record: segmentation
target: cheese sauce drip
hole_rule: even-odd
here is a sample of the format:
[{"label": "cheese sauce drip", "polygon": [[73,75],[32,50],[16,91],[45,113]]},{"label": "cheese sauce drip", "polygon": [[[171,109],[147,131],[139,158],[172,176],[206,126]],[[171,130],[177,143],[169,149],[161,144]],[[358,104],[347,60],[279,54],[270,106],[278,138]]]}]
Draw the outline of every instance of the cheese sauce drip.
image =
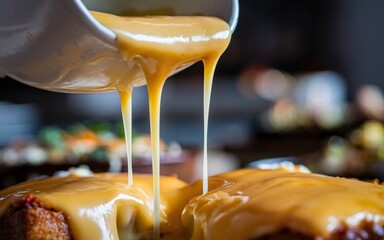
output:
[{"label": "cheese sauce drip", "polygon": [[335,231],[344,224],[354,227],[358,227],[360,222],[365,220],[384,225],[384,186],[360,181],[314,174],[295,172],[290,172],[283,170],[265,170],[246,169],[227,173],[210,178],[210,186],[212,190],[205,195],[197,197],[189,202],[184,211],[182,218],[185,227],[193,230],[191,239],[256,239],[262,236],[275,233],[287,229],[311,236],[321,237],[315,239],[329,239],[331,233]]},{"label": "cheese sauce drip", "polygon": [[[148,90],[149,101],[152,156],[154,191],[154,237],[159,237],[160,213],[160,184],[159,180],[160,176],[160,112],[162,88],[167,78],[179,68],[198,61],[203,61],[205,67],[204,72],[204,167],[204,181],[203,192],[208,191],[207,154],[207,142],[208,116],[210,101],[210,95],[214,70],[219,58],[228,46],[231,35],[229,26],[222,20],[210,17],[121,17],[92,11],[93,16],[101,23],[112,30],[117,35],[117,42],[121,56],[125,59],[135,61],[141,68],[144,73]],[[121,97],[122,106],[128,106],[127,102],[131,98]],[[129,117],[124,117],[125,126],[131,125]]]},{"label": "cheese sauce drip", "polygon": [[[75,176],[50,178],[26,182],[7,189],[0,192],[0,218],[7,208],[21,199],[30,195],[43,202],[46,208],[61,211],[68,217],[68,222],[74,238],[80,240],[91,239],[95,240],[142,239],[152,239],[153,215],[153,200],[152,175],[134,175],[134,185],[127,186],[127,174],[98,174],[90,177],[79,177]],[[162,185],[161,192],[161,227],[167,238],[182,239],[183,235],[180,219],[181,211],[190,198],[178,192],[187,184],[173,177],[161,177],[160,181]]]},{"label": "cheese sauce drip", "polygon": [[132,89],[129,84],[128,86],[123,85],[119,85],[118,87],[118,91],[120,96],[121,102],[121,107],[125,137],[126,144],[127,160],[128,183],[128,185],[132,185],[133,183],[133,178],[132,147],[132,112]]}]

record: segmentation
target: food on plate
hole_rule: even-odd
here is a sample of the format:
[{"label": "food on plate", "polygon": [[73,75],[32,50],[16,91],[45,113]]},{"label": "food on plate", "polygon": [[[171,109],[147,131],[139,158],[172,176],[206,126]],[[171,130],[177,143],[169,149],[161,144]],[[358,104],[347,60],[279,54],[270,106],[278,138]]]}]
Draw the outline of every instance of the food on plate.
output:
[{"label": "food on plate", "polygon": [[291,172],[283,169],[273,170],[265,170],[245,169],[210,177],[211,190],[208,194],[192,199],[185,208],[182,218],[185,226],[191,226],[192,239],[315,239],[382,239],[384,235],[384,186],[355,180],[301,172]]},{"label": "food on plate", "polygon": [[[6,239],[12,239],[14,234],[19,234],[21,239],[131,239],[152,239],[153,213],[152,175],[134,175],[135,186],[127,186],[127,174],[97,174],[89,177],[81,177],[72,175],[67,177],[56,177],[30,181],[1,191],[0,196],[0,235]],[[173,177],[161,177],[162,188],[161,193],[161,226],[163,237],[171,236],[178,240],[182,231],[179,217],[182,209],[188,200],[186,195],[179,192],[187,184]]]},{"label": "food on plate", "polygon": [[[201,195],[202,180],[189,185],[173,177],[161,177],[161,219],[160,230],[162,239],[333,239],[384,239],[384,185],[349,179],[330,177],[323,175],[293,171],[281,168],[273,170],[244,169],[209,177],[209,190],[207,194]],[[46,237],[51,234],[61,234],[69,239],[152,239],[153,216],[152,179],[150,175],[135,175],[133,187],[126,184],[127,178],[126,174],[96,174],[88,177],[71,176],[49,178],[27,182],[11,187],[0,192],[0,235],[5,236],[16,233],[25,235],[40,233]],[[33,218],[39,213],[40,218]]]}]

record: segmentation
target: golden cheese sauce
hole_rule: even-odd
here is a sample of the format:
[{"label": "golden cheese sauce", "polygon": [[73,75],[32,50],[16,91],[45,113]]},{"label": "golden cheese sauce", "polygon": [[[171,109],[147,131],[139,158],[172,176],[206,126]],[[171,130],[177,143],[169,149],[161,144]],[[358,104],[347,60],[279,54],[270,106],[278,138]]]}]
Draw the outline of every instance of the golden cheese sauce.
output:
[{"label": "golden cheese sauce", "polygon": [[[110,240],[127,239],[151,239],[153,223],[153,199],[152,176],[148,175],[134,175],[135,184],[127,187],[127,175],[99,174],[89,177],[79,177],[75,176],[50,178],[26,182],[0,192],[0,217],[8,207],[20,198],[32,195],[44,204],[47,209],[61,210],[68,218],[68,223],[72,232],[74,239]],[[161,191],[160,205],[161,227],[162,231],[166,233],[166,238],[179,239],[184,235],[180,220],[181,211],[190,198],[184,194],[179,194],[185,183],[173,177],[161,177],[160,182],[162,186]]]},{"label": "golden cheese sauce", "polygon": [[348,226],[359,226],[360,221],[367,220],[384,225],[384,186],[360,181],[314,174],[295,172],[290,172],[283,170],[267,170],[245,169],[237,171],[226,173],[210,178],[210,186],[212,190],[205,195],[197,197],[188,203],[182,215],[184,226],[193,230],[191,239],[256,239],[261,236],[288,229],[312,236],[317,236],[328,239],[329,235],[344,223]]},{"label": "golden cheese sauce", "polygon": [[[126,60],[133,60],[140,66],[145,75],[149,99],[151,140],[154,189],[154,237],[159,236],[160,212],[160,181],[160,117],[161,95],[163,86],[167,78],[179,68],[198,61],[203,61],[205,67],[204,74],[204,168],[203,172],[204,178],[203,192],[207,192],[208,188],[207,155],[207,140],[209,103],[214,70],[219,58],[228,46],[231,34],[228,24],[219,19],[210,17],[121,17],[104,13],[92,12],[93,16],[101,23],[112,30],[117,36],[117,42],[121,56]],[[131,119],[131,113],[126,109],[130,108],[132,83],[127,82],[118,86],[120,94],[126,132],[130,133]],[[131,155],[128,159],[128,172],[132,175]],[[131,141],[126,133],[128,153],[130,155]],[[131,179],[128,184],[132,184]]]},{"label": "golden cheese sauce", "polygon": [[[189,186],[185,183],[173,177],[161,177],[161,230],[163,239],[209,239],[214,240],[231,239],[238,240],[253,239],[287,229],[322,239],[329,239],[331,233],[346,225],[348,228],[359,227],[361,220],[384,225],[384,186],[359,181],[314,174],[276,170],[243,169],[214,176],[209,178],[210,192],[201,196],[201,181]],[[61,178],[50,178],[22,183],[0,192],[0,216],[2,216],[9,206],[28,196],[33,196],[45,204],[45,208],[63,211],[68,218],[68,223],[75,239],[112,239],[151,239],[153,222],[153,191],[152,175],[134,175],[134,185],[127,186],[127,174],[97,174],[90,177],[80,177],[72,176]]]}]

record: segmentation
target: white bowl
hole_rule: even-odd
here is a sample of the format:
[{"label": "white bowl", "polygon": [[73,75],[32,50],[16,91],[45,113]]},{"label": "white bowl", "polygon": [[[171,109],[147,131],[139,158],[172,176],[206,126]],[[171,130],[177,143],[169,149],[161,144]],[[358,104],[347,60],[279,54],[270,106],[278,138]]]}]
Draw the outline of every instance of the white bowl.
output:
[{"label": "white bowl", "polygon": [[115,91],[114,86],[110,85],[108,75],[112,72],[119,72],[123,74],[135,74],[134,80],[136,85],[142,85],[141,79],[143,74],[133,62],[123,61],[119,55],[115,41],[115,34],[96,21],[87,10],[93,10],[112,13],[117,13],[128,9],[140,12],[161,8],[169,8],[177,15],[188,15],[201,14],[220,17],[229,23],[233,31],[237,23],[238,13],[238,0],[101,0],[38,0],[34,1],[28,0],[0,0],[0,76],[5,74],[19,81],[32,86],[53,91],[64,92],[100,92]]}]

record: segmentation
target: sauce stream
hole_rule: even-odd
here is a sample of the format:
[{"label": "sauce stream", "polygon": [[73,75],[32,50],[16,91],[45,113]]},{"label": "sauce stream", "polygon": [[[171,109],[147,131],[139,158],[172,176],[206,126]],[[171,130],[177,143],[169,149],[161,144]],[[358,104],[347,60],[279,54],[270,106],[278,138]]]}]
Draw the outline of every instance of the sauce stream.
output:
[{"label": "sauce stream", "polygon": [[[149,103],[152,158],[154,212],[154,220],[153,237],[158,239],[160,232],[160,136],[160,115],[162,90],[166,79],[179,68],[198,61],[204,61],[204,128],[203,193],[208,192],[208,168],[207,151],[208,117],[212,84],[215,67],[220,57],[229,44],[231,33],[228,24],[221,20],[213,17],[138,17],[121,17],[104,13],[92,12],[93,16],[101,23],[112,30],[116,34],[118,47],[122,58],[128,61],[133,59],[144,73],[148,91]],[[131,85],[129,81],[117,86],[120,94],[127,144],[129,184],[132,184],[132,164],[130,132],[132,127],[131,104]]]}]

